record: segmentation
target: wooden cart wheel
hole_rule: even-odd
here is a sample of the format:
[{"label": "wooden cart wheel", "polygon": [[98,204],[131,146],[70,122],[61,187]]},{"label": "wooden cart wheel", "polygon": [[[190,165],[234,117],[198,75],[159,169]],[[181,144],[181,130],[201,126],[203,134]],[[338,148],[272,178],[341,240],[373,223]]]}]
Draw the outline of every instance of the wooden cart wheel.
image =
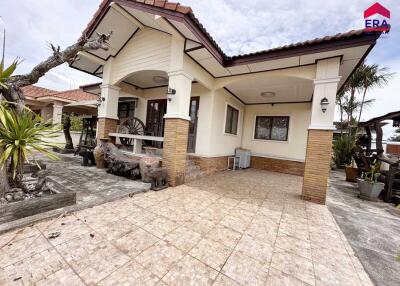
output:
[{"label": "wooden cart wheel", "polygon": [[[118,129],[118,133],[126,134],[139,135],[144,135],[145,126],[143,122],[138,118],[134,117],[130,118],[128,118],[123,121],[120,125]],[[131,138],[120,138],[121,144],[125,146],[127,146],[132,145],[133,139]]]}]

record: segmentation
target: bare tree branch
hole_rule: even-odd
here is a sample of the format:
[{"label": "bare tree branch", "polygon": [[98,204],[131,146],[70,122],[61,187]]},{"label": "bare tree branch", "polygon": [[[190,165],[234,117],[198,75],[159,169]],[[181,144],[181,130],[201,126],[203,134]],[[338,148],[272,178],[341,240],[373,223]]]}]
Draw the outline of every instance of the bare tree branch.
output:
[{"label": "bare tree branch", "polygon": [[78,42],[68,47],[62,51],[60,51],[60,47],[50,44],[53,54],[48,58],[34,67],[30,73],[22,75],[16,75],[11,77],[3,83],[8,87],[8,89],[0,88],[0,93],[9,101],[16,102],[20,105],[24,106],[24,96],[20,88],[37,83],[39,79],[43,76],[50,70],[64,63],[67,63],[71,64],[75,59],[78,53],[84,51],[88,51],[100,49],[107,50],[109,49],[108,41],[111,35],[111,31],[109,34],[97,34],[92,40],[85,37],[81,37]]}]

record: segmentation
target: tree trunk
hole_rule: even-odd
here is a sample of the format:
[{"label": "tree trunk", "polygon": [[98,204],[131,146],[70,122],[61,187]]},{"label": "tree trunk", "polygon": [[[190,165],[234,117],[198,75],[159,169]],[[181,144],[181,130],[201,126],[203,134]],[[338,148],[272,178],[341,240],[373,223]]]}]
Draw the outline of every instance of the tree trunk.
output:
[{"label": "tree trunk", "polygon": [[[6,164],[1,168],[0,169],[0,198],[3,197],[4,197],[5,193],[10,190],[10,186],[8,181],[7,170],[7,164]],[[0,153],[1,155],[4,151],[4,148],[0,148]]]},{"label": "tree trunk", "polygon": [[72,149],[74,148],[72,138],[70,132],[71,124],[71,120],[69,115],[65,115],[63,126],[63,130],[66,142],[65,147],[65,149]]},{"label": "tree trunk", "polygon": [[364,90],[361,104],[360,109],[358,121],[359,123],[360,121],[363,109],[363,105],[364,103],[367,90],[368,89],[364,87]]}]

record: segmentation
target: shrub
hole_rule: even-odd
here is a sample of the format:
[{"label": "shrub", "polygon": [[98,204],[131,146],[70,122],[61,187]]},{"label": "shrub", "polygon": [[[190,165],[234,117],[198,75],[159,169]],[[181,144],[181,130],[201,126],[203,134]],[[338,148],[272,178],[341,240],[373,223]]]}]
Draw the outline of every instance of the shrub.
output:
[{"label": "shrub", "polygon": [[355,141],[354,143],[354,138],[351,136],[347,136],[347,135],[341,137],[334,141],[333,146],[333,160],[335,164],[338,168],[342,168],[347,165],[350,165],[352,161],[352,148],[354,147]]}]

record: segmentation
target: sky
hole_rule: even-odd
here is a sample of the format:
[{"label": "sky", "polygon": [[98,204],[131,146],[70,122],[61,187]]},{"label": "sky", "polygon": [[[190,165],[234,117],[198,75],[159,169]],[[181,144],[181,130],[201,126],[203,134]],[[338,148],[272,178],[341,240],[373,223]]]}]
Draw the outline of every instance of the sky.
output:
[{"label": "sky", "polygon": [[[363,11],[375,2],[373,1],[356,0],[348,1],[326,0],[281,0],[277,1],[255,0],[180,0],[180,4],[191,6],[196,16],[221,47],[226,54],[233,55],[257,51],[337,33],[363,28]],[[0,28],[6,27],[6,64],[18,57],[23,60],[16,73],[27,73],[34,65],[47,58],[51,53],[50,42],[62,48],[74,43],[79,37],[100,4],[101,0],[0,0]],[[387,67],[395,74],[387,86],[372,90],[366,97],[376,99],[375,103],[363,113],[362,119],[367,119],[400,109],[400,12],[400,0],[386,0],[379,2],[391,11],[391,33],[380,40],[368,57],[367,62]],[[79,85],[102,81],[100,79],[73,69],[65,64],[47,73],[37,85],[57,90],[76,89]],[[385,134],[391,134],[391,128],[386,127]]]}]

